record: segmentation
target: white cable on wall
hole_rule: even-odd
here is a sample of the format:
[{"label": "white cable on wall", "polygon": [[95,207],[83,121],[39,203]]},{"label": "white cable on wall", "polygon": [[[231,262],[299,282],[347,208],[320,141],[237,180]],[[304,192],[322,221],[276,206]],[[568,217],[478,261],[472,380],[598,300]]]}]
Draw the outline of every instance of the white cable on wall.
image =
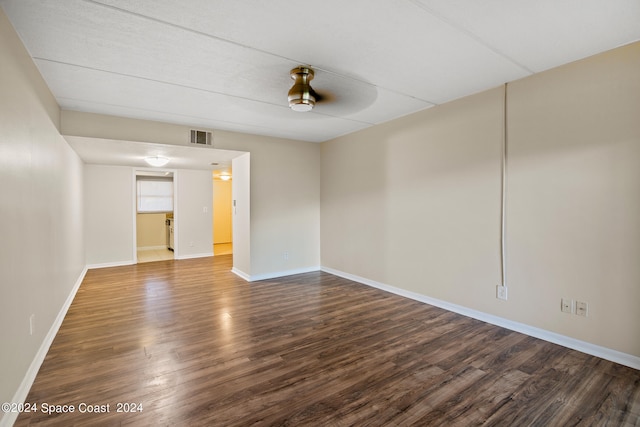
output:
[{"label": "white cable on wall", "polygon": [[501,285],[506,287],[506,266],[505,262],[506,254],[505,242],[506,226],[506,178],[507,156],[508,137],[507,116],[507,82],[504,85],[503,112],[503,129],[502,148],[501,171],[501,204],[500,219],[501,223],[500,232],[500,256],[501,278]]}]

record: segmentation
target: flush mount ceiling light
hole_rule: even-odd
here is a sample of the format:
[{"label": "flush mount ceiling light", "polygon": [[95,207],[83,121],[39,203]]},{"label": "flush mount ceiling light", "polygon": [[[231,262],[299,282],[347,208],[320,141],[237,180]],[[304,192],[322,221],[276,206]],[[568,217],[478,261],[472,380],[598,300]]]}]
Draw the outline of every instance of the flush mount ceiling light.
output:
[{"label": "flush mount ceiling light", "polygon": [[165,165],[169,162],[169,158],[161,156],[149,156],[144,159],[146,163],[147,163],[151,166],[157,167],[161,167]]},{"label": "flush mount ceiling light", "polygon": [[315,92],[314,92],[309,83],[314,78],[314,71],[310,68],[301,66],[290,70],[290,76],[295,82],[288,93],[288,98],[289,106],[293,111],[302,112],[310,111],[315,106],[316,100]]},{"label": "flush mount ceiling light", "polygon": [[231,179],[231,175],[225,174],[221,174],[219,177],[221,180],[226,181],[230,180]]}]

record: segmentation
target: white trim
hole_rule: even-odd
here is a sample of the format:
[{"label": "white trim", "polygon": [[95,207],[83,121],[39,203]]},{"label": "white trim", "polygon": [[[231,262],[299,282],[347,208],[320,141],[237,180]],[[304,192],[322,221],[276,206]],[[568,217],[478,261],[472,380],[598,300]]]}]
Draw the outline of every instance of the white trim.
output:
[{"label": "white trim", "polygon": [[556,344],[591,355],[640,370],[640,357],[618,351],[535,327],[489,314],[406,290],[378,282],[362,277],[323,266],[320,270],[325,272],[405,297],[479,320]]},{"label": "white trim", "polygon": [[[31,363],[21,383],[11,401],[13,403],[23,403],[27,397],[40,368],[57,333],[63,321],[88,270],[88,266],[85,266],[75,283],[43,341],[39,349]],[[0,426],[12,426],[18,417],[19,412],[7,412],[0,420]]]},{"label": "white trim", "polygon": [[232,272],[248,282],[251,282],[265,280],[283,277],[317,271],[318,271],[322,268],[315,266],[313,267],[309,267],[290,270],[278,272],[268,273],[257,275],[249,275],[235,268],[232,268]]},{"label": "white trim", "polygon": [[135,265],[136,263],[137,262],[130,260],[126,260],[128,261],[120,261],[104,263],[93,264],[87,265],[86,269],[95,269],[113,267],[126,266],[131,265]]},{"label": "white trim", "polygon": [[138,263],[137,252],[137,181],[137,172],[136,168],[132,168],[132,194],[133,198],[132,221],[132,229],[133,231],[131,236],[132,240],[132,253],[133,263],[136,264]]},{"label": "white trim", "polygon": [[179,212],[179,202],[180,196],[178,188],[179,176],[180,174],[178,169],[173,169],[174,195],[173,224],[173,230],[174,240],[172,248],[174,252],[174,260],[180,252],[180,242],[179,238],[180,230],[179,222],[180,217]]},{"label": "white trim", "polygon": [[175,257],[174,259],[179,260],[191,259],[195,258],[212,257],[214,256],[213,252],[206,252],[208,253],[192,254],[176,256]]},{"label": "white trim", "polygon": [[310,272],[319,271],[321,267],[316,266],[312,267],[309,267],[290,270],[283,271],[250,276],[250,282],[256,281],[265,280],[282,277],[293,275],[306,273]]},{"label": "white trim", "polygon": [[246,281],[249,282],[251,281],[251,276],[246,273],[234,267],[230,271]]}]

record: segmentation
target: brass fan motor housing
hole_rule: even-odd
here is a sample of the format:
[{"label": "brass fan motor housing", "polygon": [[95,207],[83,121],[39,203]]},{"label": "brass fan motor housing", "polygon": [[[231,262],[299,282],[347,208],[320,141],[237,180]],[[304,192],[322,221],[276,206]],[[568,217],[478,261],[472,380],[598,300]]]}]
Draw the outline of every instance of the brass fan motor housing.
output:
[{"label": "brass fan motor housing", "polygon": [[315,106],[316,100],[314,92],[309,83],[314,77],[314,73],[312,69],[308,67],[301,66],[295,68],[290,71],[290,76],[295,82],[288,93],[288,100],[290,108],[295,111],[302,111],[300,112],[310,111]]}]

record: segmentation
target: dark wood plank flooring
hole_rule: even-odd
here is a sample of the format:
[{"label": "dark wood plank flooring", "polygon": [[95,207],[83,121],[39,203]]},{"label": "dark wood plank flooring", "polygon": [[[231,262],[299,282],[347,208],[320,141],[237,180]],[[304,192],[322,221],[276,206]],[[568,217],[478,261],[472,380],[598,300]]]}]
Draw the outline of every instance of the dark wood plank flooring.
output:
[{"label": "dark wood plank flooring", "polygon": [[[16,425],[94,426],[99,425],[159,426],[163,425],[224,426],[272,425],[310,426],[574,426],[640,426],[640,371],[320,272],[248,284],[231,273],[231,255],[190,260],[166,261],[89,271],[38,374],[26,402],[37,403],[39,412],[21,414]],[[42,414],[43,405],[74,405],[75,413]],[[105,413],[81,413],[82,405],[101,405]],[[135,404],[136,413],[117,412],[118,404]]]}]

